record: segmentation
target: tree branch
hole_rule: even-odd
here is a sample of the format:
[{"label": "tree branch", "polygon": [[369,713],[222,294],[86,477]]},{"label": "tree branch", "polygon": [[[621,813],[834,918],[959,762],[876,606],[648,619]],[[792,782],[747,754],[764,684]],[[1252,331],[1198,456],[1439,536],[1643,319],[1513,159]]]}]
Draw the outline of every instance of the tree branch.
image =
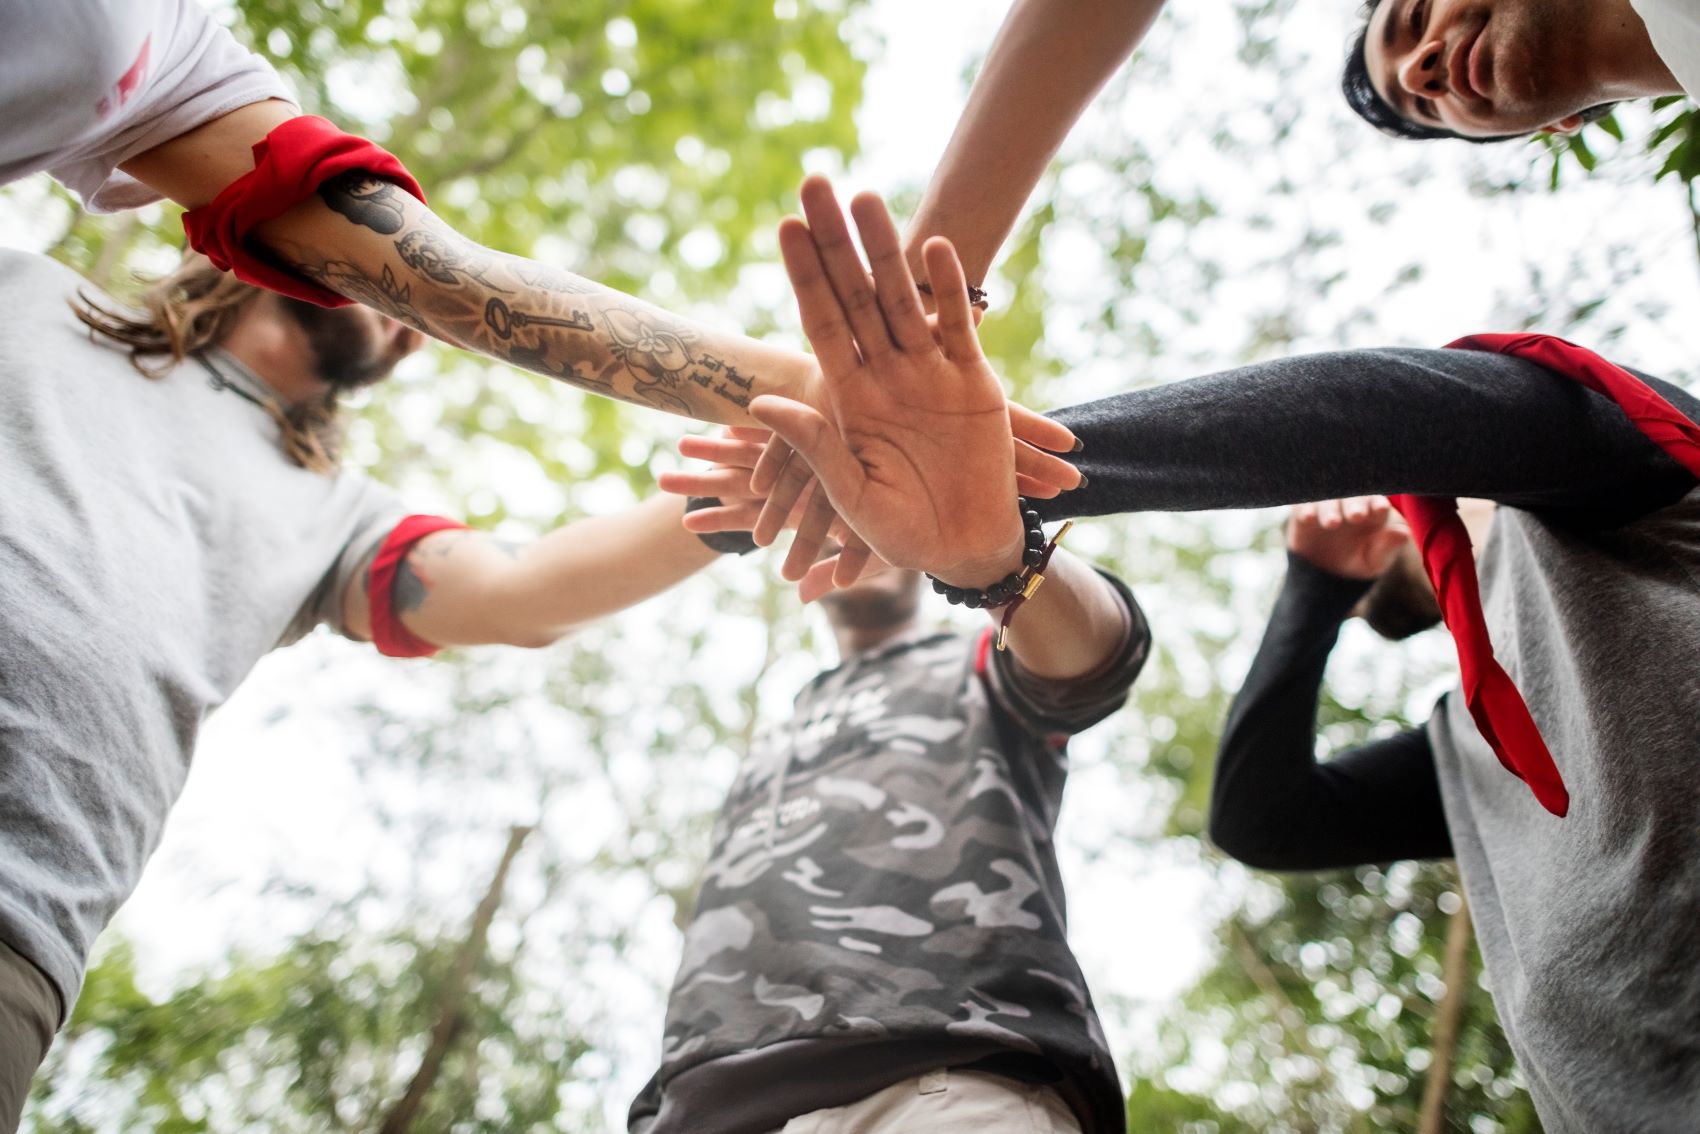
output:
[{"label": "tree branch", "polygon": [[1447,1095],[1450,1087],[1460,1022],[1468,994],[1469,974],[1469,952],[1472,935],[1472,927],[1468,908],[1460,892],[1460,907],[1449,920],[1443,975],[1445,990],[1435,1018],[1431,1061],[1427,1074],[1418,1125],[1419,1134],[1443,1134]]},{"label": "tree branch", "polygon": [[440,1000],[438,1017],[433,1027],[430,1043],[406,1092],[386,1117],[380,1128],[382,1134],[408,1134],[425,1097],[438,1076],[448,1051],[463,1029],[465,1022],[463,1006],[472,977],[485,952],[488,931],[500,903],[507,873],[522,844],[535,828],[530,826],[516,826],[510,829],[508,843],[491,883],[475,911],[468,935],[460,947]]}]

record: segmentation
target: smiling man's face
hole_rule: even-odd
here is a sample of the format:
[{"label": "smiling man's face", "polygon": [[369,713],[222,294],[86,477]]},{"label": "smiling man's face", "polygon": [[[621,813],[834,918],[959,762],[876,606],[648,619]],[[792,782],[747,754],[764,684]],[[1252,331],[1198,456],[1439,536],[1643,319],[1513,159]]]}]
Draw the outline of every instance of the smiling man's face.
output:
[{"label": "smiling man's face", "polygon": [[1543,129],[1573,130],[1581,124],[1581,112],[1601,101],[1589,80],[1583,43],[1584,0],[1382,0],[1371,15],[1363,47],[1370,82],[1384,101],[1410,123],[1472,137],[1516,135]]}]

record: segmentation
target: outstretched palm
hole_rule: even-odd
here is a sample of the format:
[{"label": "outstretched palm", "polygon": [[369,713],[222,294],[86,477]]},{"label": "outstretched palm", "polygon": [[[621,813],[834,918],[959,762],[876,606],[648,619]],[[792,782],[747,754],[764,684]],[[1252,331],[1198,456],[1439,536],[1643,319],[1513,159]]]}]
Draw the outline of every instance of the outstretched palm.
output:
[{"label": "outstretched palm", "polygon": [[831,419],[800,403],[770,396],[756,399],[750,410],[808,460],[838,516],[879,556],[895,566],[919,568],[967,587],[993,582],[1018,564],[1023,535],[1015,506],[1016,476],[1008,411],[1000,384],[978,347],[963,272],[948,241],[933,240],[923,249],[938,311],[938,338],[929,326],[889,215],[879,197],[865,193],[852,201],[852,212],[871,263],[872,279],[862,265],[829,183],[813,177],[802,186],[806,223],[791,217],[780,228],[781,247],[807,333],[822,368]]}]

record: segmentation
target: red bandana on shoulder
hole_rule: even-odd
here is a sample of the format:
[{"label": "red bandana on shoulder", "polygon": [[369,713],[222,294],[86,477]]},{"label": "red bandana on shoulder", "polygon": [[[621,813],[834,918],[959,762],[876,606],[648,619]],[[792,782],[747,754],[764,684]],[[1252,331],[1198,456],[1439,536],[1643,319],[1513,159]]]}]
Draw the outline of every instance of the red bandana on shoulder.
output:
[{"label": "red bandana on shoulder", "polygon": [[[1566,815],[1570,799],[1551,755],[1516,685],[1495,660],[1482,611],[1470,541],[1452,498],[1396,495],[1390,499],[1408,523],[1458,651],[1462,686],[1470,714],[1503,765],[1528,784],[1541,805],[1556,816]],[[1618,404],[1642,433],[1700,478],[1700,428],[1640,379],[1594,353],[1556,337],[1534,334],[1469,336],[1448,344],[1448,348],[1500,353],[1518,357],[1587,386]]]}]

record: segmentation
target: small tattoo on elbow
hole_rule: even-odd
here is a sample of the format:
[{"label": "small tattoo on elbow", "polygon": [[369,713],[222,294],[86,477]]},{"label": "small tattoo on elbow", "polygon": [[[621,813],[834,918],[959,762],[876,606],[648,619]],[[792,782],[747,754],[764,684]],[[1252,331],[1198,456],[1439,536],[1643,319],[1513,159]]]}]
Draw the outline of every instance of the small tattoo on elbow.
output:
[{"label": "small tattoo on elbow", "polygon": [[408,559],[403,559],[397,568],[392,585],[391,596],[392,611],[396,614],[417,612],[428,596],[430,584],[428,578],[416,570]]},{"label": "small tattoo on elbow", "polygon": [[333,178],[320,185],[318,193],[328,206],[351,221],[385,235],[392,235],[402,230],[404,218],[402,198],[407,195],[391,183],[377,178],[357,169]]}]

